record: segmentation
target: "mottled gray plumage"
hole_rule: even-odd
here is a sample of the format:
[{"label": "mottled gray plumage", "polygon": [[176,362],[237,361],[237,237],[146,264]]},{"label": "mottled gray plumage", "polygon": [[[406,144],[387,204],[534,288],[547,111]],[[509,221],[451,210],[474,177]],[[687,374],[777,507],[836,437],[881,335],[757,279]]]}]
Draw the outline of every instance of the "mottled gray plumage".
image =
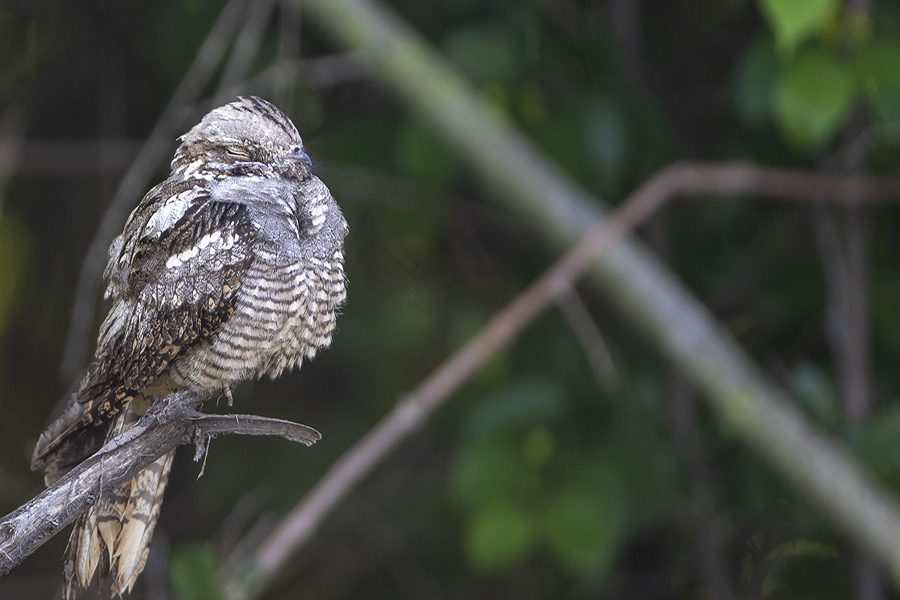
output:
[{"label": "mottled gray plumage", "polygon": [[[40,437],[31,466],[45,468],[49,484],[98,449],[104,441],[126,430],[146,411],[153,395],[187,388],[209,396],[225,392],[242,380],[267,374],[274,377],[329,345],[335,325],[335,310],[344,302],[343,241],[348,226],[326,186],[313,173],[297,129],[279,109],[257,97],[244,97],[208,113],[182,140],[172,163],[172,175],[145,195],[110,248],[105,277],[113,304],[100,330],[95,364],[70,399],[63,414]],[[105,497],[78,519],[67,550],[65,595],[70,598],[99,571],[102,576],[112,575],[114,592],[129,591],[143,566],[172,459],[171,452]]]}]

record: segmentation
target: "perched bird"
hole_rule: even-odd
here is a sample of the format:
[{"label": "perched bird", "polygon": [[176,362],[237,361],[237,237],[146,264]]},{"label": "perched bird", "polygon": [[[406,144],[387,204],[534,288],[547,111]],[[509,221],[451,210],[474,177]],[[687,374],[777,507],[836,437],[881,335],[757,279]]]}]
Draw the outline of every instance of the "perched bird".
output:
[{"label": "perched bird", "polygon": [[[32,469],[44,468],[48,485],[135,423],[150,406],[154,395],[187,389],[209,397],[224,393],[230,398],[232,386],[243,380],[267,374],[274,378],[331,343],[336,310],[345,300],[343,243],[348,224],[326,186],[314,174],[297,129],[284,113],[267,101],[251,95],[211,111],[181,139],[167,179],[149,191],[130,216],[123,232],[112,243],[104,276],[112,306],[100,329],[95,363],[70,398],[62,415],[41,435],[33,456]],[[77,519],[65,554],[64,595],[70,599],[96,576],[109,577],[115,594],[131,590],[145,563],[173,457],[174,450],[139,472],[132,480],[109,492]]]}]

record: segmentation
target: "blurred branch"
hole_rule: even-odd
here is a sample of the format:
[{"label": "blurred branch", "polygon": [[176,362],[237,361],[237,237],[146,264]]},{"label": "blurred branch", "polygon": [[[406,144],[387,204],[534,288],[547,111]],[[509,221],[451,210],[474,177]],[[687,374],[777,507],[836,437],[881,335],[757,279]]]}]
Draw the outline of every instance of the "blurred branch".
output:
[{"label": "blurred branch", "polygon": [[[840,189],[850,182],[843,178],[811,173],[770,170],[741,165],[676,164],[660,171],[626,199],[608,218],[596,223],[585,238],[498,313],[470,341],[434,371],[361,440],[346,452],[295,508],[279,524],[257,550],[252,562],[257,567],[256,589],[245,591],[251,598],[257,595],[285,565],[292,554],[312,537],[322,520],[387,456],[436,409],[464,384],[490,356],[512,341],[531,322],[551,304],[560,300],[593,263],[619,248],[627,232],[645,220],[672,197],[681,194],[737,193],[785,197],[809,184],[818,189],[826,182]],[[728,407],[725,416],[734,430],[749,429],[759,436],[771,436],[764,428],[774,420],[779,422],[775,435],[787,436],[787,441],[767,441],[801,448],[806,467],[853,497],[852,519],[864,521],[869,528],[887,524],[890,531],[900,531],[900,519],[896,516],[894,504],[857,471],[851,462],[830,442],[815,434],[799,413],[764,382],[753,382],[768,393],[759,400],[750,395],[727,399],[736,404]],[[853,185],[868,191],[870,201],[887,193],[875,179],[865,182],[861,177]],[[696,332],[690,345],[700,348],[716,343],[717,330]],[[672,307],[667,316],[675,323],[685,317],[678,307]],[[889,545],[900,554],[900,539],[878,540],[880,544]],[[736,367],[731,366],[721,376],[735,378]],[[755,391],[746,384],[733,393]],[[876,516],[883,521],[879,525],[867,521]],[[842,505],[831,510],[849,510]],[[764,404],[755,408],[754,401]]]},{"label": "blurred branch", "polygon": [[[3,129],[0,124],[0,178],[10,169],[10,175],[16,173],[50,175],[95,175],[120,173],[132,166],[145,144],[138,141],[123,139],[99,139],[78,141],[60,140],[25,140],[10,134],[2,135]],[[253,78],[233,84],[222,92],[227,99],[246,93],[265,94],[301,78],[308,86],[322,89],[359,81],[369,77],[355,53],[340,53],[315,58],[284,62],[267,68]],[[185,113],[198,118],[222,102],[218,99],[200,103],[200,110],[190,110]]]},{"label": "blurred branch", "polygon": [[243,26],[237,36],[228,62],[225,67],[224,72],[220,80],[215,102],[218,105],[232,100],[233,96],[228,93],[229,88],[245,80],[262,41],[263,34],[272,14],[274,7],[274,0],[251,0]]},{"label": "blurred branch", "polygon": [[[298,63],[300,58],[300,16],[294,6],[287,0],[278,0],[278,31],[276,64],[287,65]],[[293,110],[295,94],[294,78],[283,81],[279,81],[277,86],[273,87],[272,98],[276,105],[289,113]]]},{"label": "blurred branch", "polygon": [[737,596],[730,571],[724,555],[728,539],[727,526],[715,518],[714,501],[716,495],[715,474],[701,435],[698,405],[695,391],[691,385],[673,369],[667,369],[666,377],[668,424],[670,434],[683,454],[691,484],[691,491],[687,501],[687,508],[689,524],[696,539],[695,567],[709,597],[719,600],[736,600]]},{"label": "blurred branch", "polygon": [[370,78],[357,53],[337,53],[335,54],[314,59],[307,59],[300,61],[297,65],[300,72],[307,84],[319,88],[327,88],[347,83],[351,83]]},{"label": "blurred branch", "polygon": [[648,77],[641,44],[640,25],[641,25],[639,0],[611,0],[609,9],[612,29],[624,57],[626,66],[625,75],[630,85],[636,89],[641,90],[648,86]]},{"label": "blurred branch", "polygon": [[[868,300],[868,273],[866,219],[865,207],[853,204],[853,197],[848,197],[849,205],[840,207],[820,206],[816,212],[816,230],[828,282],[828,295],[826,324],[830,346],[835,359],[846,422],[850,425],[857,425],[867,417],[872,408],[872,395]],[[861,112],[857,111],[845,131],[848,142],[826,167],[838,173],[857,175],[862,173],[868,146],[860,141],[870,137]]]},{"label": "blurred branch", "polygon": [[[707,399],[725,427],[767,459],[795,487],[810,497],[841,529],[890,568],[893,576],[900,582],[900,515],[895,501],[878,486],[844,452],[811,425],[783,391],[770,381],[700,302],[641,245],[630,239],[620,241],[591,265],[590,274],[620,307],[660,348]],[[364,0],[303,0],[304,9],[343,44],[357,52],[371,71],[416,109],[460,152],[499,200],[542,227],[549,240],[564,248],[605,217],[598,201],[569,181],[462,79],[402,20],[383,6]],[[321,518],[428,413],[468,377],[486,356],[506,342],[538,311],[535,300],[550,301],[556,285],[572,283],[572,267],[586,268],[595,257],[597,240],[611,239],[615,227],[621,232],[624,217],[617,211],[618,218],[565,257],[553,271],[561,281],[544,276],[494,319],[478,336],[457,353],[352,450],[330,472],[259,550],[260,586],[264,586],[298,545],[311,536]],[[640,188],[638,195],[659,195],[676,189],[722,193],[752,193],[813,200],[824,197],[843,203],[851,190],[868,199],[897,195],[897,179],[878,183],[869,177],[839,178],[809,174],[796,176],[784,171],[766,171],[747,166],[705,170],[682,166],[668,169]]]},{"label": "blurred branch", "polygon": [[546,13],[554,24],[569,36],[575,38],[578,34],[585,20],[582,10],[570,0],[539,0],[538,4]]},{"label": "blurred branch", "polygon": [[[223,92],[222,96],[232,98],[240,94],[253,93],[264,95],[283,90],[298,80],[313,88],[324,89],[348,83],[352,83],[369,78],[368,74],[363,68],[357,56],[352,53],[341,53],[315,58],[292,61],[284,60],[273,65],[251,79],[237,83]],[[222,103],[213,98],[200,104],[202,110],[197,111],[198,117]]]},{"label": "blurred branch", "polygon": [[[816,227],[828,285],[826,320],[826,330],[837,373],[845,423],[852,427],[861,424],[872,412],[874,402],[870,351],[867,210],[864,206],[849,205],[841,207],[821,206],[816,212]],[[844,143],[835,155],[825,160],[825,168],[838,173],[858,175],[864,172],[865,162],[872,136],[864,113],[857,106],[844,128]],[[884,582],[877,564],[862,548],[853,548],[852,559],[855,577],[855,600],[883,600],[887,597]],[[849,0],[846,7],[864,18],[869,18],[867,3]]]},{"label": "blurred branch", "polygon": [[851,12],[871,20],[872,0],[847,0],[847,6]]},{"label": "blurred branch", "polygon": [[100,276],[105,266],[107,249],[137,199],[146,191],[150,180],[160,163],[171,150],[172,139],[180,132],[187,109],[196,102],[228,47],[228,43],[239,25],[246,11],[247,0],[230,0],[207,36],[193,63],[177,88],[130,168],[123,178],[110,205],[106,211],[84,259],[80,272],[60,369],[60,376],[67,384],[83,366],[89,333],[93,325],[94,310],[99,289]]},{"label": "blurred branch", "polygon": [[[24,140],[10,133],[3,135],[3,127],[0,123],[0,177],[8,170],[10,175],[16,173],[48,175],[94,175],[119,173],[132,167],[146,143],[128,139],[60,140]],[[300,79],[309,86],[322,89],[370,78],[354,53],[340,53],[309,59],[285,61],[269,67],[250,79],[234,83],[221,92],[224,98],[229,99],[245,93],[265,94]],[[185,115],[198,118],[224,101],[218,98],[199,103],[197,110],[186,108],[178,121],[186,121]],[[172,133],[161,156],[160,161],[177,133]]]},{"label": "blurred branch", "polygon": [[195,461],[204,457],[209,439],[219,434],[274,435],[309,446],[320,438],[320,434],[307,426],[281,420],[249,415],[231,415],[203,414],[197,410],[206,399],[189,392],[176,392],[161,400],[156,401],[135,426],[111,441],[29,502],[0,520],[0,577],[8,572],[100,498],[101,494],[116,487],[161,456],[178,446],[193,443],[198,447]]},{"label": "blurred branch", "polygon": [[16,171],[20,159],[23,134],[25,127],[23,110],[21,104],[12,104],[0,118],[0,136],[6,143],[0,146],[0,218],[2,218],[5,190],[9,180]]},{"label": "blurred branch", "polygon": [[300,54],[300,28],[298,12],[289,0],[279,0],[278,45],[278,61],[294,61],[299,60]]},{"label": "blurred branch", "polygon": [[[49,175],[93,175],[118,173],[127,169],[141,149],[141,142],[121,139],[98,139],[85,141],[41,140],[25,140],[19,142],[19,159],[15,169],[17,173]],[[0,156],[10,152],[17,142],[8,138],[0,138]]]},{"label": "blurred branch", "polygon": [[610,351],[599,328],[575,288],[571,288],[561,295],[557,302],[573,333],[579,341],[597,380],[600,385],[608,389],[613,390],[619,386],[619,376]]}]

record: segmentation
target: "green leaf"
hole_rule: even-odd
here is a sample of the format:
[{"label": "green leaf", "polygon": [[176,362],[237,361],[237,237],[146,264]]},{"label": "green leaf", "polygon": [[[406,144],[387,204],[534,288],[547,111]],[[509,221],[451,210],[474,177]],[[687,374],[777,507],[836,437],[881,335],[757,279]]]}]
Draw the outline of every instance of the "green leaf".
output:
[{"label": "green leaf", "polygon": [[447,189],[458,178],[462,171],[460,162],[455,153],[449,149],[431,129],[426,127],[418,120],[411,120],[400,128],[395,147],[397,164],[403,174],[425,185],[439,189]]},{"label": "green leaf", "polygon": [[732,97],[736,112],[743,122],[752,127],[760,128],[771,120],[773,105],[773,93],[777,70],[777,62],[772,39],[765,34],[755,38],[747,47],[737,64],[732,85]]},{"label": "green leaf", "polygon": [[213,551],[207,546],[203,544],[189,544],[177,548],[170,556],[168,567],[168,579],[178,600],[221,600],[222,596],[219,586],[219,560]]},{"label": "green leaf", "polygon": [[390,149],[396,129],[396,122],[388,115],[373,116],[369,115],[351,115],[331,123],[327,131],[317,138],[318,155],[331,161],[359,165],[378,170],[390,171],[392,155]]},{"label": "green leaf", "polygon": [[775,107],[781,128],[788,141],[800,150],[811,151],[817,148],[831,137],[846,121],[853,104],[856,88],[853,72],[846,64],[838,62],[832,57],[821,52],[808,52],[798,57],[789,64],[779,78],[775,94]]},{"label": "green leaf", "polygon": [[630,143],[633,137],[629,125],[627,112],[619,101],[613,98],[603,96],[591,99],[584,125],[585,144],[589,159],[604,180],[613,184],[618,182],[630,155]]},{"label": "green leaf", "polygon": [[607,571],[614,559],[618,543],[617,529],[619,521],[618,508],[601,496],[577,487],[571,487],[552,498],[545,514],[545,525],[547,538],[552,552],[568,571],[578,574],[585,574]]},{"label": "green leaf", "polygon": [[630,98],[627,105],[631,132],[633,139],[630,143],[631,149],[631,157],[634,162],[633,169],[642,174],[649,174],[676,159],[675,141],[677,137],[673,127],[660,101],[650,94],[640,94]]},{"label": "green leaf", "polygon": [[885,41],[874,44],[862,50],[859,56],[859,69],[862,88],[876,119],[883,122],[900,121],[900,57],[900,43]]},{"label": "green leaf", "polygon": [[791,393],[801,404],[806,411],[820,424],[830,427],[837,425],[839,412],[837,394],[834,383],[825,371],[810,361],[800,360],[791,371],[789,381],[789,386]]},{"label": "green leaf", "polygon": [[839,0],[760,0],[762,11],[769,23],[775,34],[778,45],[783,51],[791,52],[809,37],[824,27],[836,13],[840,6]]},{"label": "green leaf", "polygon": [[472,412],[467,425],[468,433],[472,439],[478,439],[503,432],[518,431],[558,421],[566,414],[569,408],[569,401],[566,391],[553,380],[537,376],[526,376],[513,382],[497,393],[487,396]]},{"label": "green leaf", "polygon": [[900,360],[900,321],[897,317],[900,312],[900,274],[891,264],[891,268],[873,269],[871,288],[871,294],[872,336],[880,351],[886,353],[890,361],[895,362]]},{"label": "green leaf", "polygon": [[560,99],[550,104],[547,118],[530,126],[528,130],[545,153],[566,172],[584,184],[589,185],[594,181],[596,167],[590,164],[589,155],[585,146],[585,122],[591,108],[592,95],[571,91],[565,92]]},{"label": "green leaf", "polygon": [[604,434],[600,446],[579,454],[579,459],[564,466],[562,478],[566,486],[586,491],[592,495],[596,504],[602,507],[603,514],[615,528],[625,528],[630,523],[655,518],[658,513],[665,510],[670,485],[665,478],[666,470],[660,468],[660,448],[651,436],[626,435],[620,431],[612,430]]},{"label": "green leaf", "polygon": [[532,475],[518,446],[500,441],[489,443],[479,443],[465,447],[454,462],[451,474],[450,483],[458,500],[471,506],[495,502],[499,499],[512,499],[520,495],[526,488]]},{"label": "green leaf", "polygon": [[538,530],[533,517],[513,503],[495,503],[483,507],[475,514],[468,527],[466,534],[466,547],[467,555],[477,568],[488,571],[495,571],[507,568],[524,558],[536,543]]},{"label": "green leaf", "polygon": [[862,424],[852,431],[848,441],[854,453],[883,479],[888,481],[895,489],[900,485],[900,405],[894,403],[878,410]]},{"label": "green leaf", "polygon": [[454,31],[445,41],[443,45],[451,62],[478,85],[497,84],[512,84],[519,77],[524,59],[522,49],[512,32],[508,28],[500,26],[472,26]]}]

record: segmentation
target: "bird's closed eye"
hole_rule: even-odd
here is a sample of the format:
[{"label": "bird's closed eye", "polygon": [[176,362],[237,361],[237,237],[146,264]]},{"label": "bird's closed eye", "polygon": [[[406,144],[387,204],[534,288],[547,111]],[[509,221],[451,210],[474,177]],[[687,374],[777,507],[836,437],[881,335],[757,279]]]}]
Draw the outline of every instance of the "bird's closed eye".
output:
[{"label": "bird's closed eye", "polygon": [[249,158],[249,153],[245,149],[238,147],[230,146],[225,149],[229,155],[242,158]]}]

